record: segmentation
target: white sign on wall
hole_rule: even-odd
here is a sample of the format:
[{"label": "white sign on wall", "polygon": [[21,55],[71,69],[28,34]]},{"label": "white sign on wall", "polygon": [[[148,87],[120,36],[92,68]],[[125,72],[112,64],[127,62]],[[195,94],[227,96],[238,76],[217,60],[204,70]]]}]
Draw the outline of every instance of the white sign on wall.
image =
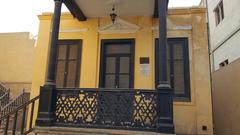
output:
[{"label": "white sign on wall", "polygon": [[140,64],[140,71],[141,75],[148,76],[150,71],[150,67],[149,64]]}]

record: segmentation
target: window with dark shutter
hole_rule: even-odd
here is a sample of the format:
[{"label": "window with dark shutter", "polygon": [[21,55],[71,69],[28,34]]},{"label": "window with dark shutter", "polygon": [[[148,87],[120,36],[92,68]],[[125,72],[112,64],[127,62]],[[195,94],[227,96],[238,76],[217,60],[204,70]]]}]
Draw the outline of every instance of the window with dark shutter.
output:
[{"label": "window with dark shutter", "polygon": [[57,66],[56,79],[56,83],[57,87],[79,87],[80,64],[81,50],[81,41],[77,40],[60,40],[58,43],[58,51]]},{"label": "window with dark shutter", "polygon": [[[170,83],[170,84],[174,91],[174,96],[176,100],[185,100],[190,101],[190,80],[189,65],[189,61],[188,42],[188,38],[169,38],[168,40],[167,53],[168,71],[167,69],[168,79]],[[158,85],[159,81],[159,70],[158,63],[159,61],[158,54],[162,52],[158,52],[158,39],[156,40],[155,51],[155,69],[156,67],[155,82],[156,86]]]}]

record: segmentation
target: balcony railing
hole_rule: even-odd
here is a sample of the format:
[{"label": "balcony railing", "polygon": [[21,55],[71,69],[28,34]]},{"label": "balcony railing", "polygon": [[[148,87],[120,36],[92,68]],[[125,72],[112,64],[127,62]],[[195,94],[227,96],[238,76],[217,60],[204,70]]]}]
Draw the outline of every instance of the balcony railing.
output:
[{"label": "balcony railing", "polygon": [[8,104],[10,100],[10,90],[6,91],[3,95],[0,94],[1,95],[0,98],[0,110],[1,112],[2,108]]},{"label": "balcony railing", "polygon": [[57,89],[56,118],[55,125],[60,126],[68,126],[101,128],[122,129],[133,130],[137,130],[156,131],[157,113],[157,104],[156,102],[157,94],[156,90],[129,89],[83,89],[85,88],[78,89],[74,88],[72,89]]},{"label": "balcony railing", "polygon": [[[15,108],[8,113],[7,113],[0,117],[0,127],[1,129],[0,134],[3,135],[10,135],[8,134],[17,135],[26,135],[33,131],[34,127],[34,119],[33,119],[35,103],[38,102],[39,98],[39,96],[38,96],[34,98],[26,102],[25,102],[16,108]],[[29,118],[27,121],[27,110],[29,109],[31,110],[29,114]],[[28,128],[27,126],[28,124]]]},{"label": "balcony railing", "polygon": [[0,116],[3,116],[9,113],[15,109],[16,108],[29,101],[30,95],[30,93],[28,93],[23,90],[23,93],[14,99],[10,101],[6,102],[8,103],[0,109]]}]

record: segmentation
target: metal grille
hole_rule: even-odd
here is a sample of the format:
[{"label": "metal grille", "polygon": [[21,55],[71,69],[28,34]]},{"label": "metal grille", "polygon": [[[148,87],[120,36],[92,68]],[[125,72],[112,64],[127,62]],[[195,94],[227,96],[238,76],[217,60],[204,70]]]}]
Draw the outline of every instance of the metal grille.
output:
[{"label": "metal grille", "polygon": [[121,89],[72,89],[58,89],[57,93],[56,116],[56,125],[71,126],[75,125],[76,126],[85,127],[108,128],[129,129],[144,130],[155,130],[156,128],[156,91],[154,90],[141,90],[127,89],[129,90]]}]

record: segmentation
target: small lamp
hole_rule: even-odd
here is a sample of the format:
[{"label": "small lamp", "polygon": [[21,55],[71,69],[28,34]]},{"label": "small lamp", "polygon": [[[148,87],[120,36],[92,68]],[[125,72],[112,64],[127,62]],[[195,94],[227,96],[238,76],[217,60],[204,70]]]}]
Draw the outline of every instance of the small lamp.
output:
[{"label": "small lamp", "polygon": [[117,14],[115,12],[115,5],[113,5],[112,12],[110,15],[113,25],[114,24],[116,20]]}]

